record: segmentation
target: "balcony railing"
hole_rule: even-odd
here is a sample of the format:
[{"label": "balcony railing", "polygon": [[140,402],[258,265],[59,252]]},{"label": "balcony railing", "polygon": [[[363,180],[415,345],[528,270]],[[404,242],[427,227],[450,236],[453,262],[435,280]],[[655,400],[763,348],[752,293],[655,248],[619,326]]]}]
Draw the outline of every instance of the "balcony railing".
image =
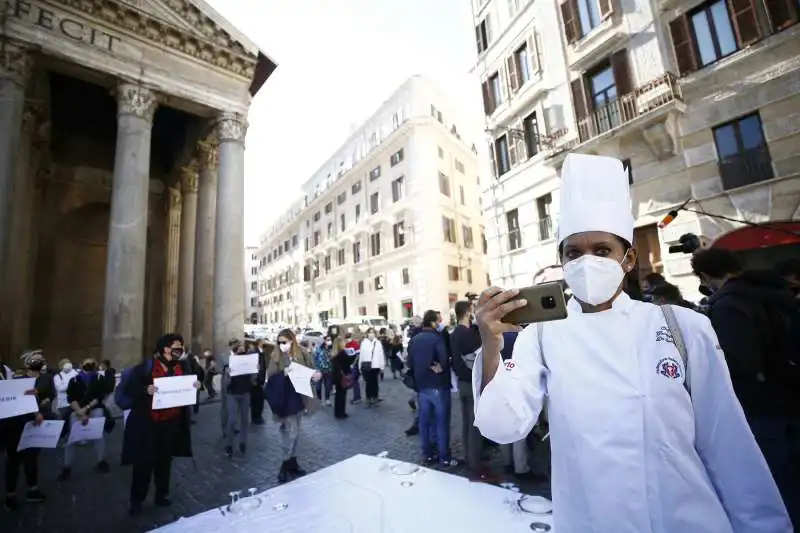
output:
[{"label": "balcony railing", "polygon": [[671,73],[666,73],[661,76],[601,107],[596,109],[588,116],[578,122],[578,136],[581,143],[621,126],[635,119],[670,103],[684,99],[675,75]]},{"label": "balcony railing", "polygon": [[718,164],[724,191],[770,179],[774,177],[770,154],[766,146],[759,147],[743,151],[735,155],[721,159]]}]

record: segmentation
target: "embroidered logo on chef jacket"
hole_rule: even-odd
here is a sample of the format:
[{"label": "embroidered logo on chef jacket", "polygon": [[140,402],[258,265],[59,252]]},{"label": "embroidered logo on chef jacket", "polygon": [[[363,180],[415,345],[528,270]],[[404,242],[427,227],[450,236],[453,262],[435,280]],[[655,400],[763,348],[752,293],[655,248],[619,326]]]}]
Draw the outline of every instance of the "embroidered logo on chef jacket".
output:
[{"label": "embroidered logo on chef jacket", "polygon": [[671,331],[669,327],[665,325],[658,329],[656,333],[656,342],[665,342],[669,343],[674,344],[674,339]]},{"label": "embroidered logo on chef jacket", "polygon": [[513,370],[516,366],[515,362],[512,360],[508,360],[504,362],[504,366],[506,371],[509,371]]},{"label": "embroidered logo on chef jacket", "polygon": [[682,376],[682,366],[677,360],[671,357],[666,357],[659,360],[656,369],[657,373],[671,380],[679,380]]}]

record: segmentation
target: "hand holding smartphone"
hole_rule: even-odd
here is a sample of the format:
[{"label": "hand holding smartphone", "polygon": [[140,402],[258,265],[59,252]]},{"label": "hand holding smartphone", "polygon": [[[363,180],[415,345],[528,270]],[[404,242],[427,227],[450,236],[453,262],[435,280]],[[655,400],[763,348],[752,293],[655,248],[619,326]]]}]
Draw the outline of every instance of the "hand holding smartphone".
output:
[{"label": "hand holding smartphone", "polygon": [[512,310],[501,318],[502,322],[516,325],[559,320],[565,319],[567,315],[566,300],[561,282],[549,282],[519,289],[518,299],[525,299],[528,305]]}]

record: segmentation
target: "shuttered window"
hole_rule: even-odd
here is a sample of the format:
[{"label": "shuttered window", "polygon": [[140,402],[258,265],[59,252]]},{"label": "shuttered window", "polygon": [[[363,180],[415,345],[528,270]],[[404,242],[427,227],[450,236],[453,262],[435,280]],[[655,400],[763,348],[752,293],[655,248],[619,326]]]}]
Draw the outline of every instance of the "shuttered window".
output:
[{"label": "shuttered window", "polygon": [[730,13],[732,17],[733,24],[739,46],[744,47],[749,45],[761,39],[762,35],[757,16],[757,10],[755,0],[728,0]]},{"label": "shuttered window", "polygon": [[685,75],[698,69],[698,62],[695,44],[693,39],[689,22],[688,16],[682,15],[670,23],[670,30],[679,73]]},{"label": "shuttered window", "polygon": [[571,44],[579,40],[581,35],[580,21],[578,17],[578,7],[577,0],[567,0],[561,4],[562,21],[564,32],[568,43]]},{"label": "shuttered window", "polygon": [[588,108],[586,98],[586,93],[583,78],[581,77],[571,82],[571,89],[575,111],[576,119],[578,126],[579,137],[582,142],[589,137],[588,131],[582,122],[588,115]]},{"label": "shuttered window", "polygon": [[797,23],[799,19],[798,6],[795,0],[765,0],[765,6],[769,18],[772,31],[777,32],[781,31]]}]

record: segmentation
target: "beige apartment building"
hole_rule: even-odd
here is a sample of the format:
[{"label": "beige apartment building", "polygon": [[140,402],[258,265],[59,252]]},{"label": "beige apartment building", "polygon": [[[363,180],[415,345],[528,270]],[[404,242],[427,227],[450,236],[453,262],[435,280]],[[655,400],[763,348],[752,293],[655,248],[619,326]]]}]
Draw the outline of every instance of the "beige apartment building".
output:
[{"label": "beige apartment building", "polygon": [[[800,240],[800,45],[797,0],[655,0],[568,0],[549,6],[528,1],[474,0],[479,73],[483,82],[487,129],[492,136],[488,157],[494,177],[483,192],[491,227],[489,243],[492,275],[515,283],[532,274],[526,265],[547,266],[555,259],[551,205],[557,206],[558,171],[569,150],[623,158],[629,170],[637,226],[635,241],[641,253],[639,275],[659,271],[681,287],[687,297],[697,297],[697,281],[691,274],[688,255],[667,253],[683,234],[694,233],[710,244],[745,253],[752,265],[767,265],[777,257],[796,253]],[[662,230],[656,226],[663,216],[689,199],[687,209]],[[535,131],[525,121],[534,110],[539,113]],[[522,45],[535,47],[535,63]]]},{"label": "beige apartment building", "polygon": [[436,308],[446,314],[467,291],[484,289],[487,281],[484,260],[483,229],[480,212],[477,161],[472,142],[461,137],[456,110],[450,108],[448,100],[428,79],[416,75],[401,86],[303,186],[304,196],[281,217],[262,237],[259,253],[261,321],[267,323],[306,324],[359,315],[380,315],[393,322]]}]

